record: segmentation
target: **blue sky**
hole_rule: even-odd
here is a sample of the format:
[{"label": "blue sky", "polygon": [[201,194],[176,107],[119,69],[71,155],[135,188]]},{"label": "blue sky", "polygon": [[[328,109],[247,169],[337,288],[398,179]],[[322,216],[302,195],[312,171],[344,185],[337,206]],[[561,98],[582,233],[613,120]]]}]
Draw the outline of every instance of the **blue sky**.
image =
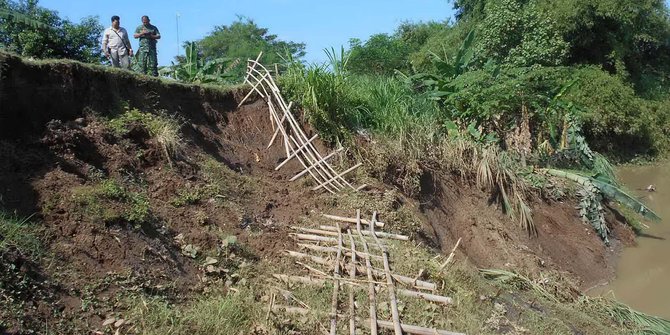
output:
[{"label": "blue sky", "polygon": [[[269,28],[270,33],[278,35],[280,39],[306,43],[307,56],[304,58],[309,62],[325,60],[324,48],[347,46],[350,38],[365,39],[374,33],[391,33],[403,21],[426,21],[433,20],[442,21],[453,16],[452,2],[447,0],[341,0],[337,1],[299,0],[258,0],[254,1],[228,0],[194,0],[190,1],[176,0],[150,1],[125,0],[105,1],[75,0],[42,0],[38,3],[44,7],[58,11],[61,16],[77,22],[85,16],[97,15],[105,27],[109,26],[111,15],[121,16],[121,25],[131,33],[141,22],[140,17],[145,14],[151,17],[151,22],[159,28],[162,38],[158,45],[159,65],[168,65],[178,52],[177,33],[177,13],[179,13],[179,41],[200,39],[212,31],[214,26],[231,24],[238,14],[253,19],[259,26]],[[131,40],[134,49],[137,49],[137,40]]]}]

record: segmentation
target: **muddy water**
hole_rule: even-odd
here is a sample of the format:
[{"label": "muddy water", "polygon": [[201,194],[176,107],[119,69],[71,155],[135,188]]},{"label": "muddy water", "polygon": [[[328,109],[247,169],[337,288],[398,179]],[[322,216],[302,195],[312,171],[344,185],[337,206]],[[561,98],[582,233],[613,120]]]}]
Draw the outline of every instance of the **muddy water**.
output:
[{"label": "muddy water", "polygon": [[[623,302],[640,311],[670,319],[670,161],[662,164],[651,166],[634,166],[621,168],[618,172],[619,178],[633,194],[641,199],[657,213],[664,220],[660,223],[646,222],[649,228],[644,231],[643,235],[637,238],[638,246],[624,249],[617,267],[617,277],[603,290],[598,290],[602,294],[606,292],[613,293],[617,300]],[[656,192],[648,192],[644,190],[649,185],[656,186]]]}]

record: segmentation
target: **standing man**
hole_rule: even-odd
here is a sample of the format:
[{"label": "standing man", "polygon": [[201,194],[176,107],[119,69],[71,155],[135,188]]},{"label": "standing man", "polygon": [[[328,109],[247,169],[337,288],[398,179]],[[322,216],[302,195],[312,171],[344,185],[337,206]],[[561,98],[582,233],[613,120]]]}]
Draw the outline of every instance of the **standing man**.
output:
[{"label": "standing man", "polygon": [[128,69],[130,68],[130,57],[134,54],[129,40],[127,32],[124,28],[120,27],[120,17],[115,15],[111,17],[112,25],[104,31],[102,43],[102,49],[106,57],[111,60],[113,67]]},{"label": "standing man", "polygon": [[157,51],[156,47],[157,41],[161,37],[158,28],[150,24],[150,20],[148,16],[142,16],[142,24],[135,30],[134,38],[139,38],[139,48],[137,54],[138,61],[137,68],[138,71],[143,74],[149,74],[154,76],[158,76],[157,63]]}]

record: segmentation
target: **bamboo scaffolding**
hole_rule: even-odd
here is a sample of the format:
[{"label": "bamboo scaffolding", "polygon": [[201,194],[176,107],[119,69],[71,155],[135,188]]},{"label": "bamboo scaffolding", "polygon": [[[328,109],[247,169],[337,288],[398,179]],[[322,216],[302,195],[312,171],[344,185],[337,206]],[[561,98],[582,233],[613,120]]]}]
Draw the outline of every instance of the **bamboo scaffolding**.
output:
[{"label": "bamboo scaffolding", "polygon": [[[318,165],[315,169],[326,181],[332,179],[332,175],[327,168],[328,163],[325,161],[323,159],[317,151],[315,155],[314,151],[317,149],[312,149],[310,150],[304,151],[304,155],[305,159],[309,161],[311,165]],[[338,189],[345,186],[340,183],[328,183],[329,185]],[[296,137],[291,136],[290,138],[292,142],[297,146],[299,142],[294,138]],[[319,161],[323,161],[322,163],[317,164]],[[319,184],[324,182],[319,181]]]},{"label": "bamboo scaffolding", "polygon": [[302,171],[290,179],[289,181],[293,181],[299,178],[309,171],[309,170],[314,168],[328,159],[339,152],[344,148],[341,147],[336,150],[332,152],[328,155],[313,165]]},{"label": "bamboo scaffolding", "polygon": [[298,231],[317,235],[336,236],[338,236],[338,232],[334,231],[336,229],[332,230],[317,229],[309,228],[292,226],[290,228],[294,230],[298,230]]},{"label": "bamboo scaffolding", "polygon": [[[291,104],[286,104],[269,70],[259,63],[257,57],[256,61],[248,60],[247,75],[244,82],[251,82],[250,78],[256,81],[253,90],[257,91],[261,96],[267,100],[272,109],[272,100],[276,101],[283,115],[280,120],[279,115],[275,115],[275,122],[279,128],[283,128],[284,121],[288,121],[288,128],[297,135],[294,140],[299,149],[303,146],[312,150],[302,150],[306,160],[310,164],[303,164],[307,170],[312,164],[323,165],[322,171],[327,184],[337,185],[336,189],[339,187],[349,186],[353,191],[361,189],[353,187],[343,176],[350,171],[339,173],[324,159],[316,148],[307,137],[298,122],[290,111]],[[276,129],[269,146],[273,144],[276,137],[279,133]],[[318,185],[317,189],[327,186],[316,178]],[[258,87],[262,88],[265,94],[261,93]],[[287,140],[284,145],[288,149]]]},{"label": "bamboo scaffolding", "polygon": [[[349,300],[350,322],[350,335],[356,335],[355,310],[354,287],[350,286],[349,289]],[[349,272],[350,276],[350,280],[355,280],[356,274],[356,252],[354,240],[350,228],[347,231],[351,246],[351,254],[350,258],[351,260]]]},{"label": "bamboo scaffolding", "polygon": [[[375,233],[378,237],[385,238],[400,240],[407,241],[409,240],[409,236],[404,235],[394,234],[382,232],[375,232]],[[326,226],[322,225],[319,227],[321,230],[333,232],[336,228],[332,226]],[[363,230],[362,232],[364,236],[371,236],[371,232]]]},{"label": "bamboo scaffolding", "polygon": [[340,282],[339,284],[340,270],[340,259],[342,252],[342,237],[341,232],[338,235],[338,250],[336,258],[334,264],[334,275],[335,279],[331,304],[331,318],[330,335],[337,335],[337,317],[338,301],[338,297]]},{"label": "bamboo scaffolding", "polygon": [[[348,173],[356,169],[362,165],[362,163],[357,163],[357,164],[341,173],[333,177],[322,184],[315,187],[311,190],[315,191],[323,187],[327,184],[330,184],[339,178],[343,179],[342,177]],[[352,189],[356,190],[356,189],[352,187]]]},{"label": "bamboo scaffolding", "polygon": [[324,258],[303,253],[287,250],[284,251],[290,256],[295,258],[304,259],[308,259],[318,264],[330,267],[331,266],[331,262]]},{"label": "bamboo scaffolding", "polygon": [[333,238],[314,235],[304,234],[291,233],[288,235],[292,236],[296,236],[295,237],[301,240],[315,241],[328,242],[337,243],[337,239]]},{"label": "bamboo scaffolding", "polygon": [[[332,215],[326,214],[321,214],[325,217],[329,219],[343,222],[352,223],[357,223],[357,219],[355,218],[349,218]],[[378,227],[383,228],[386,224],[382,222],[375,222],[375,226]],[[370,225],[370,221],[361,218],[360,223],[368,225]]]},{"label": "bamboo scaffolding", "polygon": [[313,135],[308,141],[300,146],[296,149],[282,162],[275,168],[275,171],[277,171],[287,163],[295,156],[299,154],[302,150],[305,150],[308,144],[318,137],[318,134]]},{"label": "bamboo scaffolding", "polygon": [[[256,89],[261,83],[260,79],[259,81],[252,85],[252,88],[247,94],[241,101],[238,105],[237,107],[239,108],[253,93],[254,91],[258,91]],[[269,74],[266,74],[262,76],[264,77],[268,75]],[[251,84],[250,81],[249,83]]]},{"label": "bamboo scaffolding", "polygon": [[[382,250],[382,254],[383,258],[386,277],[387,278],[389,298],[390,299],[394,330],[396,335],[403,335],[402,329],[400,323],[399,313],[397,305],[397,301],[395,293],[395,286],[391,274],[389,262],[388,258],[388,251],[385,246],[382,245],[379,240],[375,233],[373,224],[369,225],[371,234],[373,237],[376,243]],[[372,217],[372,222],[375,222],[377,214],[375,210]]]},{"label": "bamboo scaffolding", "polygon": [[324,277],[328,277],[328,275],[324,272],[320,270],[310,266],[307,264],[297,261],[296,260],[296,264],[298,264],[304,267],[308,270],[317,274],[320,276]]},{"label": "bamboo scaffolding", "polygon": [[[376,302],[375,291],[375,287],[373,283],[369,283],[368,288],[368,292],[370,303],[369,311],[370,319],[370,327],[372,335],[378,335],[377,325]],[[363,245],[364,253],[365,251],[366,271],[368,280],[373,281],[372,268],[370,258],[370,254],[368,249],[367,244],[361,232],[361,227],[360,210],[357,210],[356,217],[357,231]]]},{"label": "bamboo scaffolding", "polygon": [[[275,129],[272,137],[266,149],[268,149],[271,147],[279,133],[281,127],[283,130],[283,124],[286,118],[286,115],[283,115],[282,118],[277,125],[277,129]],[[276,122],[273,122],[273,129]],[[289,109],[292,103],[292,101],[289,105]],[[272,118],[270,119],[273,121],[274,121]]]}]

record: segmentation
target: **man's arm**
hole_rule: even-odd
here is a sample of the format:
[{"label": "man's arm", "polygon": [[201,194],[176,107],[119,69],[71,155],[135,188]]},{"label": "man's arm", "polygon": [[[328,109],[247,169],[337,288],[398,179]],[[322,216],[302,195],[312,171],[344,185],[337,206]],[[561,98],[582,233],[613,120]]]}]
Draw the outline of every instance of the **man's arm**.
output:
[{"label": "man's arm", "polygon": [[137,39],[143,36],[145,34],[141,33],[140,32],[140,27],[139,27],[137,28],[136,29],[134,35],[133,35],[135,39]]},{"label": "man's arm", "polygon": [[102,50],[105,55],[109,58],[108,43],[109,39],[109,35],[107,30],[105,30],[104,34],[103,32],[102,46]]},{"label": "man's arm", "polygon": [[134,55],[133,54],[133,51],[132,46],[129,40],[127,31],[124,29],[123,28],[125,42],[127,46],[129,49],[128,51],[130,56]]},{"label": "man's arm", "polygon": [[154,26],[155,32],[155,33],[151,35],[151,38],[157,40],[161,38],[160,32],[159,32],[158,28]]}]

